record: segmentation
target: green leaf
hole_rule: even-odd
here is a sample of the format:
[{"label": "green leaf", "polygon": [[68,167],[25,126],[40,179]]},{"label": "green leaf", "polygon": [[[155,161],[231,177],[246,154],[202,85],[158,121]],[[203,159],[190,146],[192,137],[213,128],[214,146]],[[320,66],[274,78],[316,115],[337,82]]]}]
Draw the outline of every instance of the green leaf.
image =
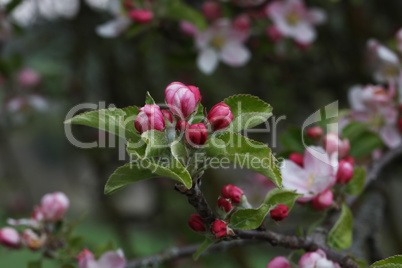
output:
[{"label": "green leaf", "polygon": [[351,195],[356,195],[360,194],[363,190],[364,188],[366,175],[366,171],[364,167],[355,167],[354,170],[353,176],[351,180],[347,185],[345,190],[346,194]]},{"label": "green leaf", "polygon": [[156,130],[151,130],[144,132],[141,136],[145,143],[147,144],[145,153],[145,157],[149,157],[162,156],[167,149],[169,147],[164,133],[160,131]]},{"label": "green leaf", "polygon": [[41,268],[42,266],[42,261],[40,260],[36,261],[32,261],[28,262],[27,267],[28,268]]},{"label": "green leaf", "polygon": [[195,26],[201,31],[206,29],[208,25],[206,20],[205,18],[200,12],[193,8],[180,1],[170,1],[171,5],[167,7],[167,9],[166,16],[176,20],[182,20],[187,21],[191,23]]},{"label": "green leaf", "polygon": [[297,198],[298,198],[304,195],[298,194],[293,190],[281,189],[276,188],[268,192],[263,202],[264,204],[269,205],[273,207],[277,205],[278,204],[283,204],[287,206],[289,211],[291,210]]},{"label": "green leaf", "polygon": [[151,105],[155,105],[155,101],[154,100],[148,91],[147,91],[145,103]]},{"label": "green leaf", "polygon": [[172,142],[170,146],[171,148],[171,152],[173,156],[178,161],[183,165],[186,163],[187,159],[187,154],[186,150],[185,145],[176,140],[177,141]]},{"label": "green leaf", "polygon": [[368,130],[368,124],[360,122],[351,122],[342,129],[342,136],[349,139],[350,140],[354,140]]},{"label": "green leaf", "polygon": [[397,255],[378,261],[374,263],[369,267],[372,268],[402,268],[402,255]]},{"label": "green leaf", "polygon": [[334,226],[330,231],[328,237],[328,245],[332,248],[337,250],[341,250],[346,249],[350,247],[352,242],[352,236],[353,218],[352,214],[349,208],[344,204],[342,204],[342,208],[340,217]]},{"label": "green leaf", "polygon": [[105,194],[110,194],[132,183],[150,178],[161,177],[167,177],[184,184],[188,188],[192,188],[192,178],[188,172],[178,160],[174,157],[170,159],[165,159],[162,161],[155,158],[141,158],[133,153],[131,156],[136,160],[123,166],[118,168],[110,177],[105,187]]},{"label": "green leaf", "polygon": [[[68,124],[77,124],[84,125],[107,131],[108,132],[112,133],[124,138],[138,138],[139,136],[138,132],[134,129],[134,121],[135,117],[138,113],[138,108],[134,107],[128,107],[123,109],[113,108],[106,109],[87,112],[77,115],[63,123]],[[129,123],[131,123],[133,127],[128,128]]]},{"label": "green leaf", "polygon": [[306,143],[306,145],[310,145],[309,140],[307,136],[302,133],[302,132],[301,128],[295,127],[289,127],[287,130],[280,134],[279,139],[282,146],[287,150],[291,152],[297,152],[303,154],[305,150],[305,146],[303,143],[302,136],[304,135],[304,140]]},{"label": "green leaf", "polygon": [[234,95],[224,100],[223,103],[227,104],[231,109],[234,118],[232,122],[228,128],[228,130],[234,132],[238,132],[244,129],[248,129],[258,125],[266,121],[270,117],[272,116],[272,107],[267,103],[255,96],[249,95]]},{"label": "green leaf", "polygon": [[255,229],[261,226],[262,223],[265,217],[269,211],[271,207],[271,206],[264,204],[262,204],[259,208],[255,209],[242,209],[237,211],[231,216],[230,225],[233,229],[237,229],[246,230]]},{"label": "green leaf", "polygon": [[113,241],[109,241],[109,242],[102,244],[98,245],[95,249],[94,254],[96,258],[97,259],[105,253],[105,252],[110,251],[114,251],[115,249],[115,245]]},{"label": "green leaf", "polygon": [[197,252],[193,254],[193,259],[196,261],[200,257],[202,253],[217,242],[217,240],[212,240],[208,238],[205,238],[204,242],[201,244],[197,250]]},{"label": "green leaf", "polygon": [[236,167],[238,166],[250,169],[260,173],[270,179],[277,187],[282,188],[282,180],[280,172],[275,162],[277,161],[270,150],[266,145],[249,139],[239,134],[228,132],[216,138],[209,139],[205,145],[205,150],[208,156],[208,157],[215,158],[222,160],[228,161]]}]

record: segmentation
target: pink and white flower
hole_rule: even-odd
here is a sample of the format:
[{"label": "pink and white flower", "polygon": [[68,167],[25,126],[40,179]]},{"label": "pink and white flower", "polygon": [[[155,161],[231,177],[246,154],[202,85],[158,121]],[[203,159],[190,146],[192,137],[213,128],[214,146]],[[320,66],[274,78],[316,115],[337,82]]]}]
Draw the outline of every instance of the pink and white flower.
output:
[{"label": "pink and white flower", "polygon": [[43,215],[44,219],[51,221],[55,221],[59,220],[63,217],[69,206],[69,200],[68,198],[64,193],[60,192],[54,192],[56,193],[47,194],[42,197],[41,204],[41,211]]},{"label": "pink and white flower", "polygon": [[123,251],[120,249],[116,251],[108,251],[103,254],[98,260],[95,260],[95,258],[93,254],[89,251],[85,249],[78,257],[78,264],[79,262],[78,268],[124,268],[126,265],[126,260],[124,256]]},{"label": "pink and white flower", "polygon": [[[308,148],[307,148],[304,154],[303,161],[304,166],[302,167],[290,160],[284,160],[281,170],[283,181],[283,187],[288,189],[295,190],[297,193],[305,195],[297,200],[303,202],[309,201],[332,186],[336,181],[334,165],[336,167],[336,159],[334,156],[331,160],[322,147],[313,146]],[[318,157],[313,155],[312,151],[320,156]]]},{"label": "pink and white flower", "polygon": [[206,74],[211,74],[217,67],[219,60],[232,67],[239,67],[245,65],[251,57],[250,52],[244,44],[249,35],[249,30],[237,30],[238,27],[234,27],[230,20],[226,19],[218,19],[208,29],[202,32],[197,32],[195,36],[195,40],[199,53],[197,60],[197,65],[202,72]]},{"label": "pink and white flower", "polygon": [[194,86],[190,85],[185,85],[179,82],[173,82],[167,86],[165,90],[165,98],[167,105],[168,103],[169,108],[173,115],[179,116],[183,121],[190,115],[197,110],[198,105],[201,101],[201,96],[198,88]]},{"label": "pink and white flower", "polygon": [[318,267],[327,268],[340,268],[339,264],[331,261],[327,259],[326,254],[323,250],[319,249],[314,252],[310,252],[306,253],[300,258],[299,263],[300,268],[314,268]]},{"label": "pink and white flower", "polygon": [[20,247],[21,243],[21,238],[19,233],[13,228],[9,227],[5,227],[1,229],[0,230],[0,244],[9,248],[11,248],[15,249]]},{"label": "pink and white flower", "polygon": [[316,8],[307,9],[303,1],[301,0],[290,0],[280,1],[276,0],[268,4],[266,8],[266,13],[271,20],[273,21],[277,29],[283,36],[292,38],[298,43],[306,45],[311,44],[316,38],[316,32],[314,26],[323,23],[326,19],[326,15],[323,10]]},{"label": "pink and white flower", "polygon": [[274,258],[268,263],[268,264],[266,268],[290,268],[292,267],[288,259],[283,256],[278,256]]}]

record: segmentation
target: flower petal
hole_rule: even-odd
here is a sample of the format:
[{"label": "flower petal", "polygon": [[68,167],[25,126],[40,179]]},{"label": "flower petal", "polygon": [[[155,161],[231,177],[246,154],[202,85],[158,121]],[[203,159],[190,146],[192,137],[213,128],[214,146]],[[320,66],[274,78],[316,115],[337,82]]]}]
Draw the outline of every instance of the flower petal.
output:
[{"label": "flower petal", "polygon": [[117,268],[124,268],[126,264],[126,260],[123,256],[122,257],[120,252],[107,251],[109,252],[104,253],[98,261],[98,267],[96,268],[112,268],[110,267]]},{"label": "flower petal", "polygon": [[119,17],[115,19],[114,19],[96,27],[96,32],[99,36],[107,38],[113,38],[118,36],[127,29],[130,24],[130,20],[127,18],[123,17]]},{"label": "flower petal", "polygon": [[211,48],[207,48],[209,49],[202,50],[198,56],[197,61],[197,65],[200,70],[201,71],[206,74],[210,74],[216,69],[218,62],[218,57],[217,52],[213,49]]},{"label": "flower petal", "polygon": [[227,42],[222,49],[221,54],[221,58],[223,62],[231,66],[232,66],[236,67],[245,65],[247,63],[251,56],[249,51],[243,44],[235,42]]},{"label": "flower petal", "polygon": [[401,145],[402,143],[402,139],[401,135],[395,127],[391,125],[388,125],[381,128],[380,133],[380,135],[385,144],[390,148],[395,148]]}]

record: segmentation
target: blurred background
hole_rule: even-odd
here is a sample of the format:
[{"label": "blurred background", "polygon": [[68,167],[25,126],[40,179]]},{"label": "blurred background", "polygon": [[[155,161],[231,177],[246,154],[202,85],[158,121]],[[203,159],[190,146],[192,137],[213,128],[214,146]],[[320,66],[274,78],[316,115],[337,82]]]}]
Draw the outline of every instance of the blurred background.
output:
[{"label": "blurred background", "polygon": [[[203,238],[188,229],[187,220],[194,211],[185,198],[174,190],[174,182],[162,178],[136,183],[113,195],[103,195],[103,187],[110,174],[126,162],[119,160],[118,148],[79,149],[70,144],[66,138],[63,123],[69,110],[77,104],[105,102],[120,107],[135,105],[142,106],[148,90],[159,104],[164,101],[164,89],[171,82],[178,81],[199,87],[203,105],[208,109],[230,95],[244,93],[256,95],[273,106],[275,117],[285,115],[287,119],[279,123],[277,133],[291,125],[300,126],[307,115],[338,99],[342,108],[348,108],[347,91],[352,85],[374,83],[365,55],[367,40],[373,37],[390,46],[396,32],[402,25],[402,2],[397,0],[381,1],[346,0],[307,0],[305,5],[323,8],[327,14],[327,22],[317,28],[317,39],[308,49],[301,49],[289,43],[285,53],[275,53],[275,46],[264,33],[254,31],[246,44],[252,53],[252,58],[245,66],[236,68],[221,64],[212,75],[204,75],[196,66],[197,51],[191,38],[181,34],[175,21],[160,21],[157,26],[143,31],[132,37],[124,35],[110,39],[97,36],[95,27],[112,18],[105,0],[76,1],[59,1],[57,8],[52,9],[52,4],[39,8],[34,6],[53,2],[43,0],[31,1],[32,5],[9,21],[6,12],[9,1],[1,0],[3,8],[0,31],[0,226],[4,226],[8,217],[17,218],[27,216],[45,193],[57,191],[66,192],[72,203],[67,217],[72,220],[86,215],[75,233],[85,235],[85,245],[91,249],[110,241],[122,248],[128,258],[151,255],[169,247],[201,242]],[[201,258],[197,263],[188,258],[160,267],[264,267],[278,250],[266,244],[251,247],[239,248]],[[265,182],[246,170],[210,170],[204,175],[203,188],[211,204],[215,204],[223,184],[232,183],[249,188],[251,202],[258,204],[267,189],[263,186]],[[32,253],[27,250],[15,252],[0,248],[0,267],[25,267],[26,261],[39,258],[39,253]],[[95,129],[74,125],[71,130],[77,139],[87,142],[98,141],[100,133]],[[401,250],[402,237],[398,234],[400,240],[385,247],[387,254],[396,253]],[[259,134],[255,139],[272,144],[271,134]],[[200,8],[202,1],[185,1],[195,8]],[[59,267],[53,262],[47,261],[45,267]],[[305,217],[311,213],[308,208],[302,208]],[[23,79],[34,82],[25,86]],[[279,152],[282,148],[275,146],[274,151]],[[272,222],[272,228],[279,228]]]}]

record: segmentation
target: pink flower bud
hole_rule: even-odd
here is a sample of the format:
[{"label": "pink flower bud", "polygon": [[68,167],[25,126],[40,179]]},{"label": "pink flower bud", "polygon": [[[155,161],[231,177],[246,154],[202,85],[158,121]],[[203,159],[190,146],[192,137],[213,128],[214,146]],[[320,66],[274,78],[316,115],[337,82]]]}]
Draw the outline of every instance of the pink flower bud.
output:
[{"label": "pink flower bud", "polygon": [[226,223],[220,220],[215,220],[213,224],[212,223],[211,232],[214,236],[215,234],[215,238],[219,238],[223,237],[227,235],[227,228]]},{"label": "pink flower bud", "polygon": [[243,192],[241,189],[232,184],[227,184],[229,185],[223,186],[222,191],[222,195],[223,197],[231,200],[231,202],[236,204],[241,202],[241,198],[244,193]]},{"label": "pink flower bud", "polygon": [[331,155],[332,153],[337,152],[339,157],[342,158],[348,154],[350,149],[350,144],[348,139],[340,140],[339,135],[335,133],[328,133],[324,138],[324,146],[326,150],[327,153]]},{"label": "pink flower bud", "polygon": [[289,263],[288,259],[282,256],[278,256],[274,258],[268,263],[268,264],[266,268],[291,268],[290,261]]},{"label": "pink flower bud", "polygon": [[161,108],[157,105],[152,105],[146,104],[145,106],[139,109],[140,113],[136,116],[135,121],[135,128],[141,133],[153,129],[160,131],[162,131],[165,127],[165,121],[164,116],[160,109]]},{"label": "pink flower bud", "polygon": [[236,17],[233,22],[233,28],[239,31],[247,31],[250,29],[251,23],[249,16],[243,14]]},{"label": "pink flower bud", "polygon": [[207,139],[208,134],[205,125],[202,123],[197,123],[199,124],[194,124],[189,126],[188,130],[186,132],[185,139],[186,137],[186,142],[191,145],[194,146],[204,145]]},{"label": "pink flower bud", "polygon": [[165,110],[161,110],[161,111],[166,119],[171,123],[173,123],[173,117],[171,113],[169,111]]},{"label": "pink flower bud", "polygon": [[267,27],[266,32],[267,36],[269,37],[272,42],[276,43],[282,40],[283,39],[283,35],[282,34],[275,25],[271,25]]},{"label": "pink flower bud", "polygon": [[270,211],[270,217],[276,221],[280,221],[282,220],[288,216],[288,207],[286,205],[282,204],[278,204],[275,208]]},{"label": "pink flower bud", "polygon": [[312,203],[312,205],[315,210],[324,210],[329,207],[330,207],[333,201],[333,193],[328,189],[313,198]]},{"label": "pink flower bud", "polygon": [[22,236],[23,243],[30,249],[34,251],[39,249],[39,248],[43,247],[46,242],[46,234],[42,233],[40,236],[31,229],[25,229]]},{"label": "pink flower bud", "polygon": [[198,214],[192,214],[189,220],[188,219],[188,223],[191,229],[197,232],[205,232],[206,230],[205,225],[200,215]]},{"label": "pink flower bud", "polygon": [[29,88],[35,87],[39,85],[41,81],[41,77],[40,76],[36,71],[32,69],[27,68],[22,70],[21,70],[18,75],[18,80],[21,86]]},{"label": "pink flower bud", "polygon": [[304,164],[303,155],[302,155],[298,153],[291,153],[289,156],[289,160],[293,161],[293,162],[302,167],[304,166]]},{"label": "pink flower bud", "polygon": [[316,126],[308,128],[306,132],[307,132],[307,136],[312,139],[318,139],[322,137],[320,136],[322,136],[324,132],[322,128],[318,126]]},{"label": "pink flower bud", "polygon": [[197,28],[191,23],[187,21],[181,21],[179,25],[180,26],[180,30],[185,34],[189,36],[194,36],[197,32]]},{"label": "pink flower bud", "polygon": [[344,160],[340,160],[342,161],[339,161],[338,169],[336,175],[336,179],[337,183],[342,184],[342,183],[346,184],[352,179],[354,171],[353,166],[348,162]]},{"label": "pink flower bud", "polygon": [[153,18],[153,12],[148,10],[134,9],[136,10],[131,10],[129,13],[129,17],[135,22],[142,24],[146,24],[150,22]]},{"label": "pink flower bud", "polygon": [[41,204],[41,212],[42,212],[45,219],[45,220],[54,221],[60,220],[64,215],[69,206],[69,200],[65,194],[61,192],[56,192],[51,194],[47,194],[42,197]]},{"label": "pink flower bud", "polygon": [[207,19],[210,20],[214,20],[220,18],[222,15],[222,11],[219,3],[218,3],[214,1],[207,1],[203,3],[202,8],[202,12]]},{"label": "pink flower bud", "polygon": [[348,162],[353,166],[355,162],[355,159],[351,156],[347,156],[342,159],[343,160],[345,161]]},{"label": "pink flower bud", "polygon": [[78,262],[80,262],[85,259],[95,260],[93,253],[87,249],[85,249],[81,251],[77,257]]},{"label": "pink flower bud", "polygon": [[222,209],[227,213],[232,209],[232,205],[227,199],[223,198],[219,198],[217,202],[218,207]]},{"label": "pink flower bud", "polygon": [[215,131],[218,130],[223,129],[230,125],[234,117],[229,106],[227,104],[223,103],[219,103],[212,107],[212,108],[209,113],[207,118],[209,123],[211,123],[212,126]]},{"label": "pink flower bud", "polygon": [[300,258],[299,263],[300,268],[320,267],[331,268],[340,268],[339,264],[333,262],[327,259],[324,251],[320,249],[319,249],[314,252],[310,252],[306,253]]},{"label": "pink flower bud", "polygon": [[183,120],[197,109],[198,104],[201,100],[201,96],[199,90],[194,86],[187,86],[179,82],[173,82],[166,87],[165,94],[165,98],[167,105],[168,103],[169,108],[173,114],[178,116]]},{"label": "pink flower bud", "polygon": [[21,239],[19,233],[14,229],[10,227],[7,227],[0,229],[0,243],[4,246],[9,248],[16,249],[20,247],[21,243]]},{"label": "pink flower bud", "polygon": [[186,121],[178,120],[178,122],[176,124],[176,128],[175,128],[178,132],[182,133],[186,132],[190,125]]}]

